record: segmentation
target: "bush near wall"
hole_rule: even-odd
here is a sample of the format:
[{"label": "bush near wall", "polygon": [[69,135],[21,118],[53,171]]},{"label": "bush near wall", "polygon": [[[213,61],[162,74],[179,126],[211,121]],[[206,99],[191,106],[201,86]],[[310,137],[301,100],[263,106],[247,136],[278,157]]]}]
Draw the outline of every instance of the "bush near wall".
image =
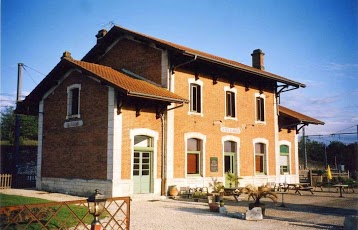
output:
[{"label": "bush near wall", "polygon": [[[37,150],[37,145],[21,145],[20,148],[18,162],[18,173],[21,174],[33,174],[36,172]],[[12,171],[12,165],[14,158],[14,154],[15,150],[13,145],[6,144],[2,143],[1,146],[1,151],[0,172],[1,174],[6,173],[11,173]]]}]

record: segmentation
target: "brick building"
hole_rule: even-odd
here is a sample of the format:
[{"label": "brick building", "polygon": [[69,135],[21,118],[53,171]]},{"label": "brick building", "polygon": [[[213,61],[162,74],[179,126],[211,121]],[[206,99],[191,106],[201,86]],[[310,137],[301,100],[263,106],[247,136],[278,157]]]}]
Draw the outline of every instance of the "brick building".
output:
[{"label": "brick building", "polygon": [[298,182],[298,160],[297,133],[304,125],[325,123],[279,105],[279,100],[284,92],[306,86],[301,83],[264,71],[264,53],[258,49],[252,53],[252,67],[233,61],[115,26],[110,31],[102,30],[97,33],[97,44],[79,61],[72,58],[69,52],[65,52],[57,65],[17,108],[18,112],[39,116],[39,125],[37,173],[37,189],[85,195],[98,188],[109,196],[117,196],[143,193],[166,194],[168,186],[207,186],[214,178],[228,185],[225,174],[231,172],[243,178],[240,185],[251,184],[261,185],[270,182]]}]

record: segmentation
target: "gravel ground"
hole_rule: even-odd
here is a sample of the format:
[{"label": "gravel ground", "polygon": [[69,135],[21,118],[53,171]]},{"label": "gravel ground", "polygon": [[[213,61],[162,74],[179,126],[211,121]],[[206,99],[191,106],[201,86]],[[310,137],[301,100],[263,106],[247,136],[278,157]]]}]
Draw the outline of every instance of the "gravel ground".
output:
[{"label": "gravel ground", "polygon": [[[264,219],[260,221],[249,221],[231,216],[241,217],[242,213],[246,212],[249,203],[245,195],[241,196],[240,202],[236,202],[232,197],[225,197],[225,206],[230,216],[222,214],[209,212],[208,205],[204,199],[198,202],[193,202],[193,199],[165,199],[160,197],[148,196],[136,196],[132,197],[131,208],[131,230],[164,229],[186,229],[190,230],[203,229],[207,230],[216,229],[277,229],[281,228],[298,229],[343,229],[343,224],[345,216],[352,215],[358,215],[358,194],[354,193],[343,193],[344,197],[340,198],[338,193],[332,188],[331,191],[317,192],[313,195],[308,192],[304,192],[302,196],[293,193],[285,194],[284,197],[286,208],[276,206],[269,200],[262,200],[266,205],[266,215]],[[6,189],[0,191],[2,193],[35,197],[57,201],[65,201],[81,199],[85,198],[56,193],[49,193],[41,191],[30,190]],[[279,200],[281,205],[281,195],[279,195]]]}]

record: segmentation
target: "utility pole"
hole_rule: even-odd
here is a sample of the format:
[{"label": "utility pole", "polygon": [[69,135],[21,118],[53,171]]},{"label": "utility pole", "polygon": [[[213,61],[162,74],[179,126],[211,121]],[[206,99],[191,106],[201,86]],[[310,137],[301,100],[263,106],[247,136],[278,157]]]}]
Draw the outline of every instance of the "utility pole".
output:
[{"label": "utility pole", "polygon": [[[20,137],[21,118],[20,115],[15,112],[15,133],[14,144],[15,150],[13,158],[13,164],[12,171],[13,169],[13,174],[17,174],[17,166],[19,158]],[[19,102],[21,101],[22,81],[22,71],[23,63],[18,63],[18,70],[17,89],[16,107],[15,109],[16,111]]]},{"label": "utility pole", "polygon": [[305,128],[304,126],[303,128],[303,138],[304,152],[304,168],[306,171],[307,167],[307,158],[306,143]]}]

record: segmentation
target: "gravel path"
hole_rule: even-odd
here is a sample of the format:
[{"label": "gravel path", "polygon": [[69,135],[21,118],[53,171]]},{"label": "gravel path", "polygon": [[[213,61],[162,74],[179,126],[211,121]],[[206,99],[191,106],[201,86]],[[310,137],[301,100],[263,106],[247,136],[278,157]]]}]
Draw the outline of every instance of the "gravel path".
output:
[{"label": "gravel path", "polygon": [[[158,197],[138,196],[134,196],[131,205],[131,229],[134,230],[186,229],[190,230],[203,229],[208,230],[215,229],[281,229],[285,228],[292,229],[343,229],[343,224],[345,216],[350,215],[358,215],[358,194],[352,193],[344,193],[344,198],[340,198],[338,193],[333,190],[330,191],[317,192],[313,195],[306,193],[301,196],[291,193],[285,195],[284,197],[286,208],[275,206],[270,200],[263,200],[266,205],[266,215],[264,219],[260,221],[249,221],[238,218],[233,218],[232,216],[239,216],[246,211],[249,203],[244,195],[239,203],[235,201],[230,197],[225,197],[225,206],[229,212],[230,216],[210,212],[205,199],[194,203],[192,199],[165,199]],[[56,193],[50,193],[33,190],[6,189],[0,191],[2,193],[35,197],[57,201],[65,201],[81,199],[85,198]],[[281,195],[279,195],[280,200],[281,202]]]}]

